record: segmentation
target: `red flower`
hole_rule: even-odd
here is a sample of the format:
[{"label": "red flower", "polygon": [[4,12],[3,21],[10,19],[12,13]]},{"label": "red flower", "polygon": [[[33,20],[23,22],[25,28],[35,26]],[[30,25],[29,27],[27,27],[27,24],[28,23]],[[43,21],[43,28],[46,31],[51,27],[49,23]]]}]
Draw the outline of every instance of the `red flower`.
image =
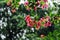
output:
[{"label": "red flower", "polygon": [[43,25],[46,27],[51,26],[51,22],[49,21]]},{"label": "red flower", "polygon": [[40,1],[39,0],[35,3],[38,5],[40,5]]},{"label": "red flower", "polygon": [[51,22],[49,21],[47,22],[48,26],[51,26]]},{"label": "red flower", "polygon": [[46,4],[42,5],[42,9],[48,8],[48,5],[45,3]]},{"label": "red flower", "polygon": [[11,12],[14,13],[16,12],[16,9],[12,9]]},{"label": "red flower", "polygon": [[31,20],[30,15],[27,15],[25,19],[26,21],[27,22]]},{"label": "red flower", "polygon": [[39,20],[36,25],[36,28],[39,29],[41,25],[41,22]]},{"label": "red flower", "polygon": [[46,16],[46,20],[49,21],[50,19],[50,17],[48,16]]},{"label": "red flower", "polygon": [[34,26],[34,22],[30,17],[30,15],[27,15],[25,19],[27,24],[27,26],[32,27]]},{"label": "red flower", "polygon": [[46,18],[43,17],[39,19],[41,20],[39,21],[42,21]]},{"label": "red flower", "polygon": [[34,9],[36,12],[37,8],[34,4]]},{"label": "red flower", "polygon": [[26,6],[30,3],[28,1],[23,4]]},{"label": "red flower", "polygon": [[47,2],[49,0],[44,0],[44,2]]},{"label": "red flower", "polygon": [[27,22],[27,26],[32,27],[34,26],[34,24],[33,20],[29,20],[31,21]]}]

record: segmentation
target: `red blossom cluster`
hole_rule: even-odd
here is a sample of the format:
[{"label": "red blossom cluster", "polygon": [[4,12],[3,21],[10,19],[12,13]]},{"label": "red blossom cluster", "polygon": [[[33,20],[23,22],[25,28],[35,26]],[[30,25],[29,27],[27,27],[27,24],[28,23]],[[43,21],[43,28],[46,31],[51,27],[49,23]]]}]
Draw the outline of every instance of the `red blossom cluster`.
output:
[{"label": "red blossom cluster", "polygon": [[27,26],[32,27],[34,26],[34,19],[33,21],[30,17],[30,15],[27,15],[25,19],[27,24]]},{"label": "red blossom cluster", "polygon": [[47,8],[48,8],[48,4],[46,3],[41,6],[42,9]]},{"label": "red blossom cluster", "polygon": [[[44,4],[40,5],[42,4],[40,4],[42,0],[37,0],[36,5],[37,3],[37,7],[41,7],[43,9],[48,8],[48,3],[47,5],[48,0],[43,0]],[[34,8],[36,8],[35,6]]]},{"label": "red blossom cluster", "polygon": [[27,1],[23,4],[26,6],[30,3]]},{"label": "red blossom cluster", "polygon": [[27,15],[25,18],[27,25],[27,26],[32,27],[33,27],[35,24],[37,29],[38,29],[42,26],[46,27],[51,26],[50,17],[48,15],[45,19],[44,17],[40,18],[41,19],[37,22],[31,19],[30,16],[31,15]]},{"label": "red blossom cluster", "polygon": [[47,2],[49,0],[44,0],[42,1]]},{"label": "red blossom cluster", "polygon": [[[32,8],[36,11],[38,7],[42,8],[43,9],[48,8],[48,6],[47,1],[49,0],[43,0],[44,4],[40,5],[42,4],[40,4],[42,0],[37,0],[35,4],[34,3],[34,8]],[[28,6],[29,4],[28,0],[27,2],[24,3],[25,6]],[[28,10],[30,8],[29,6]],[[36,7],[36,5],[37,5],[37,6]]]}]

